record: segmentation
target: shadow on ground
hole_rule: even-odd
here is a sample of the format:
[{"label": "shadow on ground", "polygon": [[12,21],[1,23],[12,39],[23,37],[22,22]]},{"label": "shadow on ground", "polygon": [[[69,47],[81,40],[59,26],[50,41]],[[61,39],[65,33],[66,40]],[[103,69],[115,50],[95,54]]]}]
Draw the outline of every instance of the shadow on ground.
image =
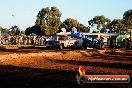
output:
[{"label": "shadow on ground", "polygon": [[57,63],[66,64],[78,65],[83,66],[92,66],[103,67],[112,68],[116,68],[119,69],[117,68],[122,69],[132,70],[132,65],[130,64],[116,63],[109,63],[101,62],[97,62],[83,61],[69,60],[54,60],[48,59],[46,60],[52,61]]},{"label": "shadow on ground", "polygon": [[1,82],[0,87],[3,88],[126,88],[130,87],[125,84],[119,87],[117,85],[107,84],[87,84],[83,86],[79,86],[76,81],[76,77],[77,71],[73,71],[57,70],[41,69],[36,69],[24,67],[10,66],[11,65],[5,66],[1,65],[0,68],[0,84]]}]

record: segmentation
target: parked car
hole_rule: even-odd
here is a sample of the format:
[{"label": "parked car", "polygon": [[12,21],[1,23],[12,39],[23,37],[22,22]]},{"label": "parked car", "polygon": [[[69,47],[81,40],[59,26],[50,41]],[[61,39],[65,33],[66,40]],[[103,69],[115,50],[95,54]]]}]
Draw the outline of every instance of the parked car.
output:
[{"label": "parked car", "polygon": [[57,49],[61,50],[62,48],[62,44],[58,41],[47,41],[46,46],[48,49],[54,48],[52,49]]}]

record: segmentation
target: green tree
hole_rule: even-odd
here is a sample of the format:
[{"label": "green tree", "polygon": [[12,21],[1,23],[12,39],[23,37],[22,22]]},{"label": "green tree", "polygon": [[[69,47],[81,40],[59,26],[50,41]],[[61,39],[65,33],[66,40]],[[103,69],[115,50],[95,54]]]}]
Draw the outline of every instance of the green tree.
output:
[{"label": "green tree", "polygon": [[84,26],[84,25],[79,23],[76,19],[71,18],[67,18],[62,24],[61,26],[62,28],[66,28],[66,29],[68,32],[73,30],[72,29],[73,27],[77,27],[75,28],[80,29],[81,32],[89,32],[90,31],[89,27]]},{"label": "green tree", "polygon": [[104,28],[103,31],[104,33],[105,31],[106,24],[107,25],[112,21],[110,19],[105,17],[106,16],[100,15],[102,16],[96,16],[92,19],[88,21],[88,24],[92,27],[96,26],[97,30],[95,31],[100,32],[101,32],[101,29]]},{"label": "green tree", "polygon": [[42,31],[40,26],[36,25],[35,25],[31,27],[28,27],[25,31],[25,35],[30,35],[31,33],[35,33],[37,35],[43,35],[43,31]]},{"label": "green tree", "polygon": [[28,35],[32,33],[31,28],[29,26],[27,29],[26,27],[25,34],[26,35]]},{"label": "green tree", "polygon": [[86,26],[82,25],[84,24],[79,24],[77,28],[80,29],[81,32],[90,32],[90,28]]},{"label": "green tree", "polygon": [[76,19],[68,18],[62,23],[62,27],[66,28],[67,29],[71,29],[73,27],[78,27],[79,23]]},{"label": "green tree", "polygon": [[130,37],[132,37],[132,9],[131,9],[127,11],[126,11],[123,16],[125,26],[127,29],[131,29],[130,30],[126,30],[130,33]]},{"label": "green tree", "polygon": [[127,11],[126,11],[123,16],[123,17],[125,28],[130,29],[132,30],[132,9],[131,9]]},{"label": "green tree", "polygon": [[35,23],[38,27],[39,25],[44,34],[49,35],[54,34],[59,30],[61,23],[60,19],[61,15],[61,13],[57,7],[50,7],[52,8],[47,7],[42,9],[41,8],[41,12],[40,10],[37,16],[36,23]]},{"label": "green tree", "polygon": [[16,25],[14,26],[12,26],[8,31],[9,34],[13,36],[19,35],[20,33],[20,28]]},{"label": "green tree", "polygon": [[124,23],[123,19],[115,19],[108,25],[107,26],[108,30],[109,28],[109,33],[118,33],[119,31],[124,29]]},{"label": "green tree", "polygon": [[0,25],[0,29],[1,33],[8,32],[8,29],[4,28],[3,29]]},{"label": "green tree", "polygon": [[0,31],[4,30],[3,29],[0,25]]}]

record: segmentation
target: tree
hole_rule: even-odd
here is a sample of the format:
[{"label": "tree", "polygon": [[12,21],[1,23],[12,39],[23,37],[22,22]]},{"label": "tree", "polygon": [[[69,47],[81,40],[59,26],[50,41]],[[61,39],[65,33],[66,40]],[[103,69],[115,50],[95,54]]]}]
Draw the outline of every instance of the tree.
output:
[{"label": "tree", "polygon": [[4,28],[3,29],[0,25],[0,29],[1,33],[8,32],[8,29]]},{"label": "tree", "polygon": [[14,26],[12,26],[8,31],[8,32],[11,36],[15,36],[20,34],[20,28],[16,25]]},{"label": "tree", "polygon": [[4,30],[3,29],[0,25],[0,31]]},{"label": "tree", "polygon": [[[130,31],[130,37],[132,37],[132,9],[131,9],[127,11],[126,11],[123,16],[125,26],[128,30],[127,29],[128,33]],[[129,30],[129,29],[130,29],[131,30]]]},{"label": "tree", "polygon": [[84,24],[79,24],[77,28],[80,29],[81,32],[90,32],[90,28],[83,25]]},{"label": "tree", "polygon": [[97,28],[96,26],[98,32],[100,32],[101,29],[106,27],[106,25],[107,25],[112,21],[110,19],[105,17],[106,16],[100,15],[102,16],[96,16],[92,19],[88,21],[88,24],[92,27],[94,27],[96,24]]},{"label": "tree", "polygon": [[27,29],[26,27],[25,34],[26,35],[32,34],[31,33],[31,28],[29,26]]},{"label": "tree", "polygon": [[76,19],[68,18],[62,23],[62,27],[66,28],[67,29],[71,29],[73,27],[78,27],[79,23]]},{"label": "tree", "polygon": [[61,27],[67,29],[68,32],[73,30],[72,29],[73,27],[77,27],[75,28],[80,29],[81,32],[89,32],[90,30],[90,29],[82,24],[81,24],[75,19],[71,18],[67,18],[62,24]]},{"label": "tree", "polygon": [[60,19],[61,15],[61,13],[57,7],[50,7],[52,8],[47,7],[42,9],[41,8],[41,12],[40,10],[37,16],[36,23],[35,23],[38,27],[39,25],[44,34],[49,35],[54,34],[59,30],[61,23]]},{"label": "tree", "polygon": [[40,27],[41,26],[35,25],[31,27],[28,27],[25,31],[25,35],[30,35],[31,33],[35,33],[37,35],[43,35],[43,32]]},{"label": "tree", "polygon": [[131,9],[127,11],[126,11],[123,16],[124,24],[125,24],[125,28],[130,29],[132,29],[132,9]]},{"label": "tree", "polygon": [[109,33],[118,33],[120,29],[121,30],[124,29],[124,24],[123,19],[115,19],[108,25],[107,26],[108,30],[109,28]]}]

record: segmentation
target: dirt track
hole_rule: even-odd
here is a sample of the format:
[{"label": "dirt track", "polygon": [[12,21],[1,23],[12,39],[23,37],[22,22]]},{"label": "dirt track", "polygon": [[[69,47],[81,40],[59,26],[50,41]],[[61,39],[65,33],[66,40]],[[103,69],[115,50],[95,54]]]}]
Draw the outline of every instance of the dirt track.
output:
[{"label": "dirt track", "polygon": [[66,49],[62,51],[54,50],[31,49],[30,49],[19,49],[21,50],[5,51],[1,51],[0,54],[0,80],[3,87],[1,88],[8,88],[6,87],[13,88],[33,88],[31,87],[38,88],[78,88],[82,87],[91,88],[112,88],[110,87],[119,88],[132,88],[132,83],[126,84],[86,84],[85,86],[81,86],[77,85],[76,80],[76,75],[78,72],[78,66],[82,66],[87,70],[87,74],[117,74],[115,75],[122,74],[126,74],[132,76],[132,51],[130,50],[126,50],[116,49],[115,51],[107,49],[105,50],[70,50]]}]

